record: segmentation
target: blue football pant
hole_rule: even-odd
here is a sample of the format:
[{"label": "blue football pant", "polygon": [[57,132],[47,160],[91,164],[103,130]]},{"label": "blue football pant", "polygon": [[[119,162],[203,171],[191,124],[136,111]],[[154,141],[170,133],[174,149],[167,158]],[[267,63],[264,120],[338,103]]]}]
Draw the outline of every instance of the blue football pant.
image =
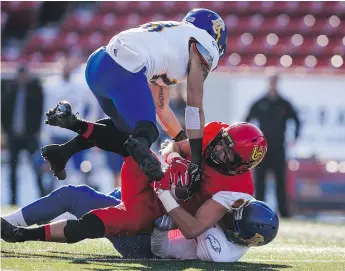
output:
[{"label": "blue football pant", "polygon": [[86,80],[91,90],[97,99],[100,105],[106,114],[111,117],[114,123],[120,130],[131,133],[138,122],[143,121],[149,121],[156,124],[156,113],[153,98],[146,77],[144,73],[146,68],[136,73],[131,73],[118,64],[109,56],[104,47],[101,47],[90,56],[87,63],[85,74]]}]

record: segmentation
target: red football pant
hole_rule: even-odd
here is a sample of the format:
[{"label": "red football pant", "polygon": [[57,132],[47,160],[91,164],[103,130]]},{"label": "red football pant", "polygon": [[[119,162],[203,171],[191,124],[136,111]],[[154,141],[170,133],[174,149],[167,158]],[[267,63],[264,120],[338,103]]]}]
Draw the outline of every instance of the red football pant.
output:
[{"label": "red football pant", "polygon": [[90,212],[101,219],[105,227],[105,236],[115,235],[119,236],[128,235],[134,235],[139,232],[144,233],[151,232],[154,221],[161,216],[165,214],[165,211],[154,191],[152,189],[148,178],[141,170],[137,163],[130,157],[126,157],[121,172],[121,176],[122,182],[121,189],[122,203],[117,206],[94,210]]}]

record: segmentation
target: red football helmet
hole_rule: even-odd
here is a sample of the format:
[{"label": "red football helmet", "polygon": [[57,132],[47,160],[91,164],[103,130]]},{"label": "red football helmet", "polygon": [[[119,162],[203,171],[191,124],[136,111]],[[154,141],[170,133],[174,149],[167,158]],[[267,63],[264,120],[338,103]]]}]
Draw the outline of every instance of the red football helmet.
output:
[{"label": "red football helmet", "polygon": [[244,122],[237,123],[230,126],[228,124],[220,122],[211,122],[205,125],[204,131],[203,146],[205,146],[203,152],[203,158],[206,163],[221,173],[227,175],[235,175],[256,167],[263,159],[267,151],[267,141],[261,130],[254,125]]}]

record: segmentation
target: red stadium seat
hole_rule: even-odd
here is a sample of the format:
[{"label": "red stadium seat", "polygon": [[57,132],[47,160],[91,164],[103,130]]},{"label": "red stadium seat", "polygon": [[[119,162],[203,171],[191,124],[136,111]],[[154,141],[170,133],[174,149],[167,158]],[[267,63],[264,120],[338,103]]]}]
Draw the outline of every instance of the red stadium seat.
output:
[{"label": "red stadium seat", "polygon": [[[226,55],[219,64],[229,65],[228,59],[230,55],[236,53],[240,55],[240,61],[238,65],[263,66],[280,65],[280,57],[285,54],[292,56],[292,66],[302,66],[310,69],[314,67],[333,67],[330,60],[334,54],[345,55],[345,45],[343,41],[345,34],[345,3],[338,1],[334,2],[320,1],[303,2],[295,1],[262,1],[256,2],[238,1],[234,2],[204,1],[156,1],[152,2],[142,1],[111,1],[109,2],[99,2],[94,12],[82,12],[78,9],[65,18],[60,25],[60,33],[54,39],[45,38],[35,34],[28,38],[23,51],[23,56],[32,61],[44,60],[55,61],[62,53],[75,46],[82,46],[87,52],[91,52],[100,46],[107,44],[114,35],[121,31],[150,21],[171,20],[181,21],[189,10],[198,7],[208,8],[221,14],[228,28],[228,38]],[[2,2],[2,28],[6,21],[6,16],[17,10],[36,9],[41,2]],[[34,17],[17,16],[21,23],[32,23]],[[322,47],[316,42],[319,35],[326,35],[328,38],[321,38]],[[267,43],[267,37],[271,33],[269,40],[271,44]],[[15,58],[17,54],[13,53],[11,57]],[[257,54],[264,54],[255,59]],[[344,64],[340,69],[345,69]],[[238,57],[235,55],[235,63]],[[294,42],[291,40],[294,35]]]}]

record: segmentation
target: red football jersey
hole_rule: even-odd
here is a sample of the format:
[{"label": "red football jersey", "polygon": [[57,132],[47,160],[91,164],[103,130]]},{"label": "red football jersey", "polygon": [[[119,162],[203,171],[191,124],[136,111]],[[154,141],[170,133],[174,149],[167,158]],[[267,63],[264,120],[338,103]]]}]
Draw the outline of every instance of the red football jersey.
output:
[{"label": "red football jersey", "polygon": [[254,184],[251,172],[249,171],[244,172],[244,173],[231,176],[224,175],[218,172],[209,166],[205,164],[203,170],[204,176],[201,182],[199,191],[195,194],[194,194],[192,198],[185,202],[179,202],[186,210],[192,214],[194,214],[201,205],[217,193],[222,191],[237,192],[245,193],[253,196],[254,192]]}]

